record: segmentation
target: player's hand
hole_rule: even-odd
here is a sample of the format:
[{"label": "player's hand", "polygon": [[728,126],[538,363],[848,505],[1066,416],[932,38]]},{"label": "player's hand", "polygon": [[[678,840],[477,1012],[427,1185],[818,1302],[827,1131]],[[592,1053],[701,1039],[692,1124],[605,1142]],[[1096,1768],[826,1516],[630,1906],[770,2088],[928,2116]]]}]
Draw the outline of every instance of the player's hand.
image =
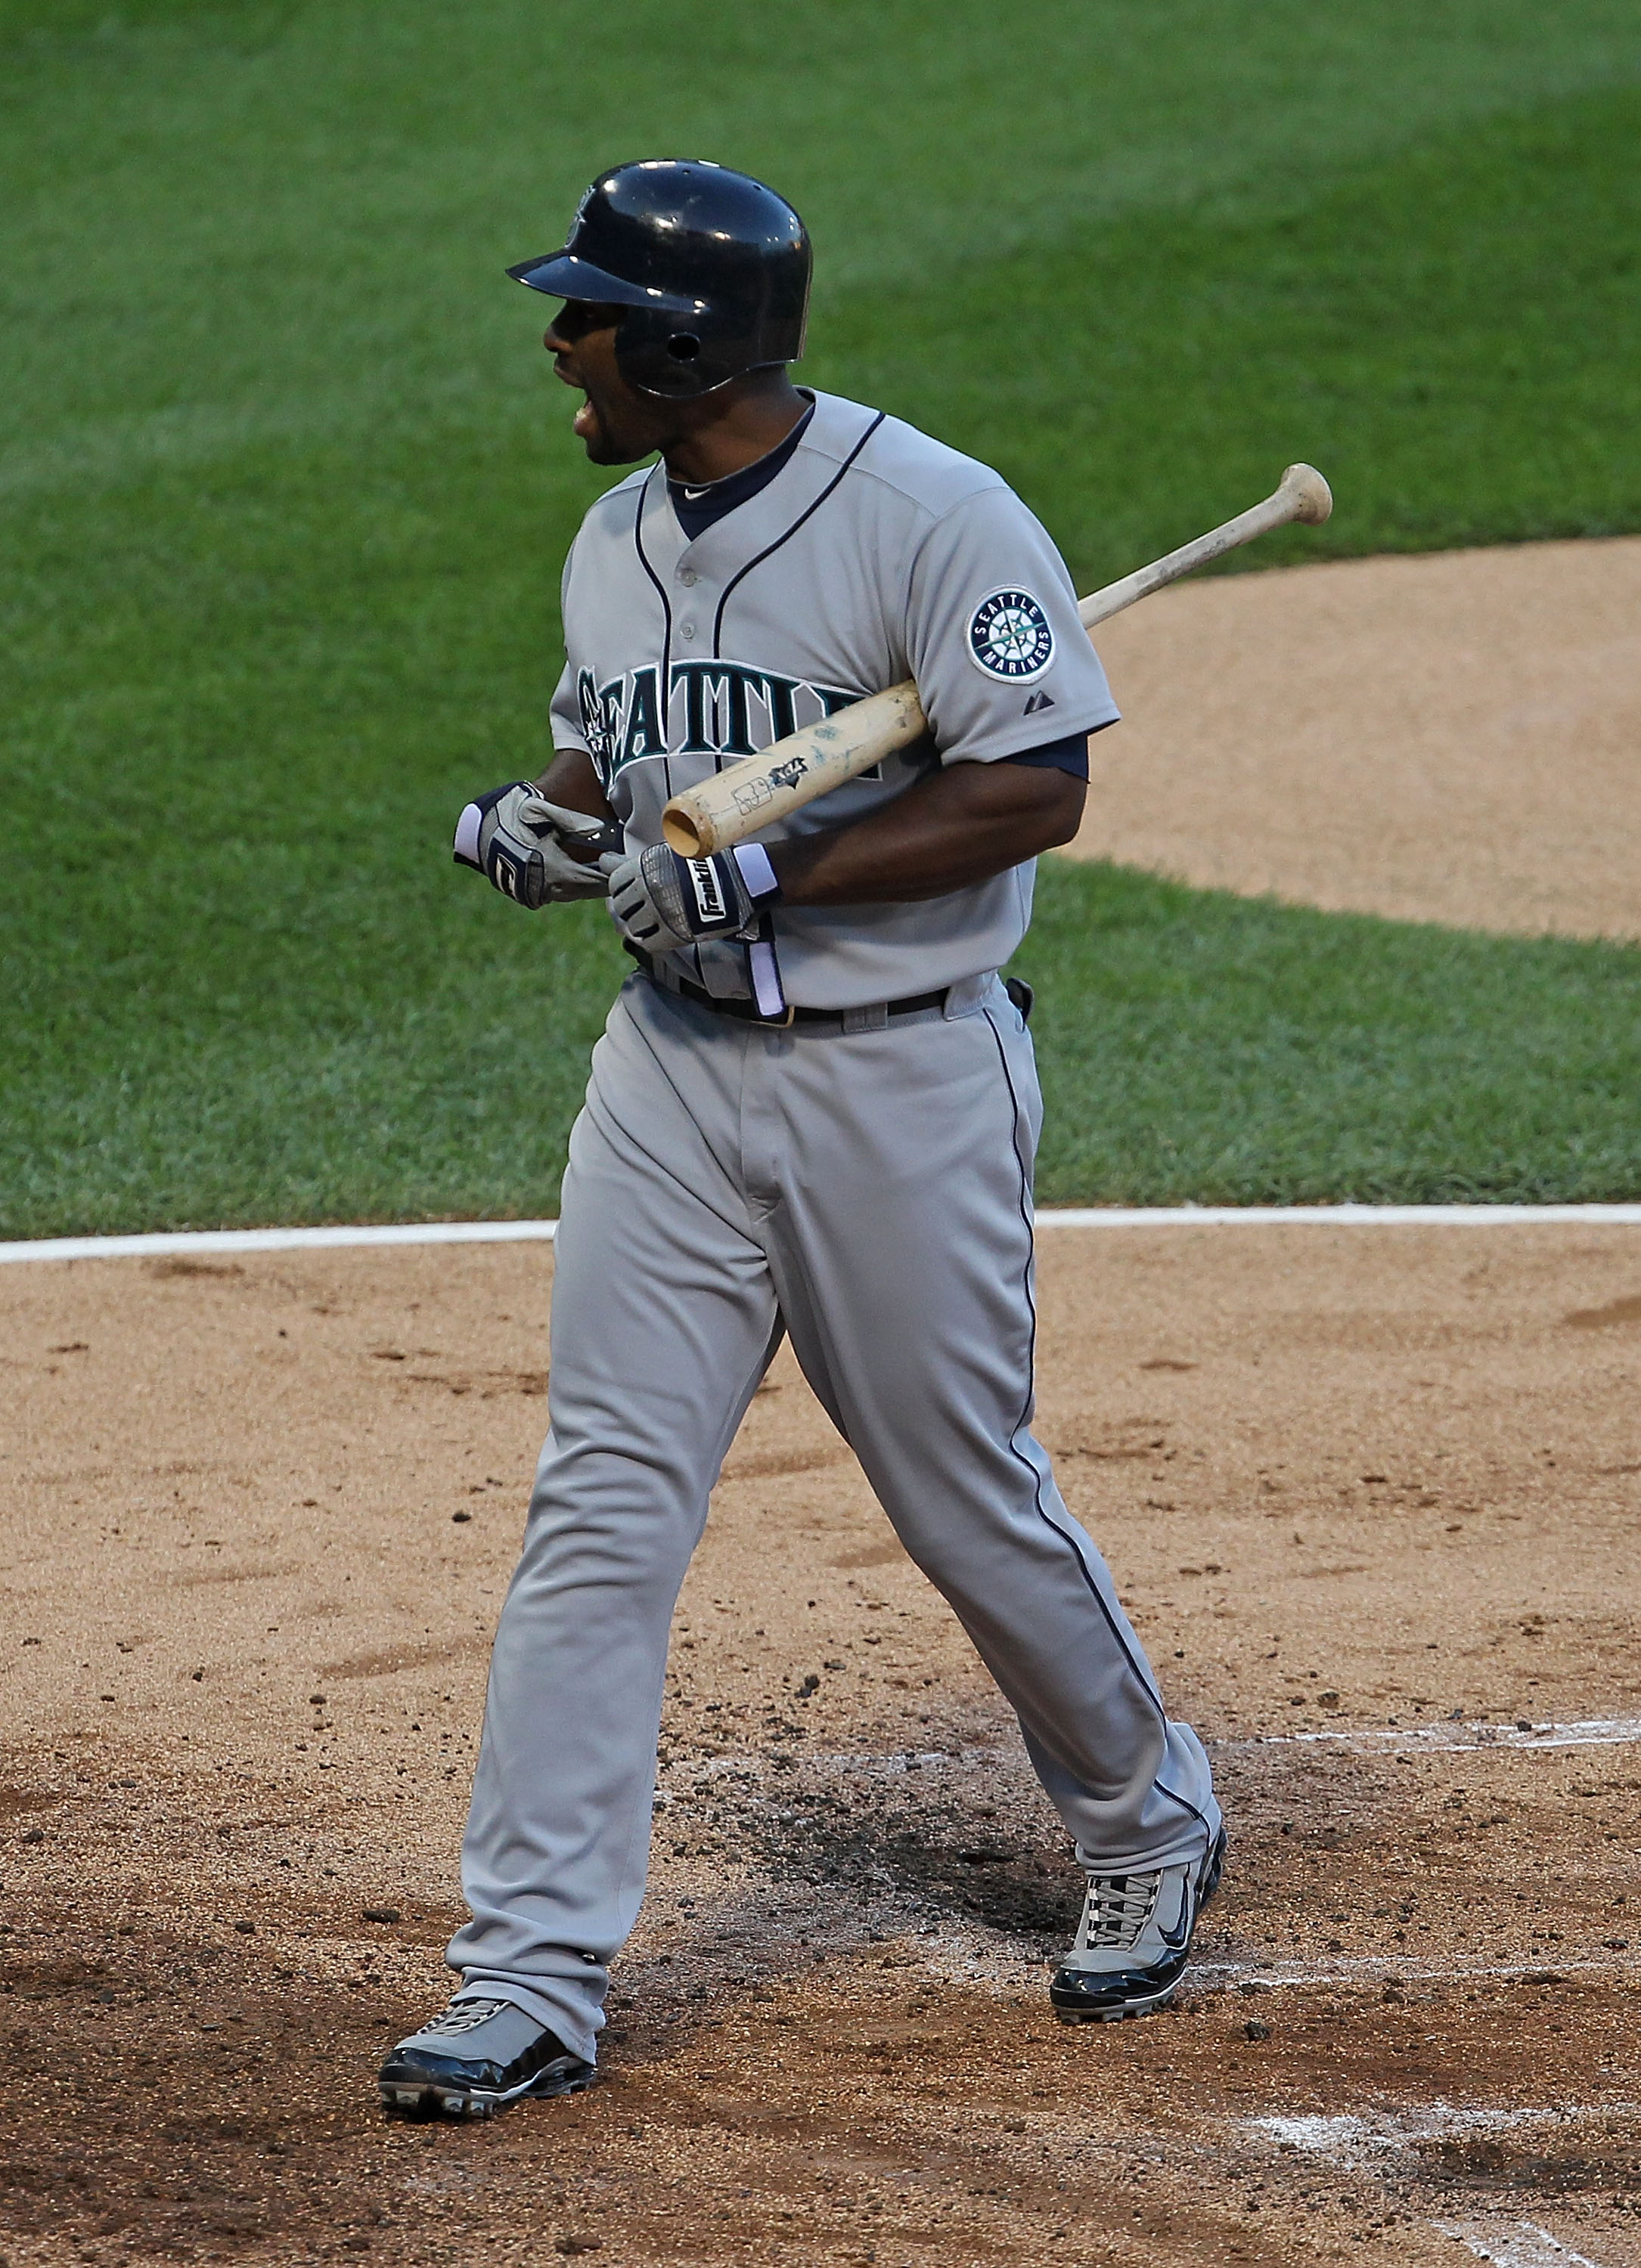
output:
[{"label": "player's hand", "polygon": [[[547,904],[607,894],[606,861],[612,860],[620,843],[620,832],[588,814],[551,803],[531,783],[513,782],[466,805],[456,825],[453,852],[455,861],[484,874],[499,892],[532,910]],[[580,849],[582,857],[573,856],[569,844]]]},{"label": "player's hand", "polygon": [[612,865],[609,881],[610,912],[623,935],[647,953],[658,955],[706,939],[754,936],[758,931],[758,901],[775,896],[778,887],[766,854],[758,846],[738,846],[735,850],[706,858],[685,858],[662,843]]}]

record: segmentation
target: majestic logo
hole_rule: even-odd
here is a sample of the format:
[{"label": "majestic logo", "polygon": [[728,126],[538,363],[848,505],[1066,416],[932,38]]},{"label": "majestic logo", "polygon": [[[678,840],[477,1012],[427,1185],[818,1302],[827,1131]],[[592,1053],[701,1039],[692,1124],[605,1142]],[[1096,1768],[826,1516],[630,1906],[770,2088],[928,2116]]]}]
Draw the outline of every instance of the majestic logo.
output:
[{"label": "majestic logo", "polygon": [[989,676],[1017,683],[1030,682],[1048,669],[1054,654],[1054,637],[1042,606],[1031,593],[1013,588],[996,591],[983,600],[972,615],[967,631],[967,649],[975,665]]}]

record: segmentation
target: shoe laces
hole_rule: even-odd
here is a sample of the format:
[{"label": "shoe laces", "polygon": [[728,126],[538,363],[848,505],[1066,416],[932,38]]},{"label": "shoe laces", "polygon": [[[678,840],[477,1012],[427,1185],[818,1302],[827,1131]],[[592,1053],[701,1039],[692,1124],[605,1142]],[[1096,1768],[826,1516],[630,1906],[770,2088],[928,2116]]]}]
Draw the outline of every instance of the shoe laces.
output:
[{"label": "shoe laces", "polygon": [[1090,1875],[1079,1944],[1090,1949],[1124,1949],[1134,1945],[1154,1911],[1161,1885],[1161,1871],[1120,1875]]},{"label": "shoe laces", "polygon": [[475,2030],[510,2004],[499,1999],[462,1997],[452,2000],[442,2013],[425,2029],[428,2032],[445,2036],[461,2036]]}]

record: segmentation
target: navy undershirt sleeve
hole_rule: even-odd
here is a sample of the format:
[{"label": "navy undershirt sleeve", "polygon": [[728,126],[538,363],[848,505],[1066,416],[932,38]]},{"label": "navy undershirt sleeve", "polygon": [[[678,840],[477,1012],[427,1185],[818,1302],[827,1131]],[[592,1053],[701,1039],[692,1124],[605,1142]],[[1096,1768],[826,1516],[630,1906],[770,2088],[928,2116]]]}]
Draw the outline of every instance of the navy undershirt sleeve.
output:
[{"label": "navy undershirt sleeve", "polygon": [[1089,777],[1088,743],[1089,733],[1083,732],[1058,739],[1031,749],[1001,760],[1008,762],[1045,769],[1058,769],[1086,782]]}]

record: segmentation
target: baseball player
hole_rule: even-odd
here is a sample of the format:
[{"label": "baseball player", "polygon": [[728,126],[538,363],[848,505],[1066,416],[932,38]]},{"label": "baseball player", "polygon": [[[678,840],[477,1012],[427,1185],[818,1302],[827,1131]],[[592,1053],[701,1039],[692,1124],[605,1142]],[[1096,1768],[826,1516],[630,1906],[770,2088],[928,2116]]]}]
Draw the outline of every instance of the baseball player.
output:
[{"label": "baseball player", "polygon": [[[1041,1116],[1024,985],[999,979],[1029,922],[1035,855],[1074,835],[1086,793],[1088,736],[1118,716],[1053,543],[996,474],[876,409],[793,387],[786,366],[802,352],[811,252],[797,213],[763,184],[704,162],[643,161],[604,173],[583,196],[564,249],[509,273],[563,303],[543,342],[580,401],[573,427],[595,464],[638,466],[588,512],[563,572],[565,666],[551,705],[555,760],[543,777],[481,794],[461,815],[455,853],[525,908],[602,894],[635,964],[611,1012],[570,1145],[555,1263],[549,1431],[496,1643],[462,1863],[470,1918],[447,1950],[462,1984],[445,2011],[392,2051],[380,2079],[389,2108],[471,2117],[590,2083],[610,1962],[633,1925],[645,1885],[665,1662],[674,1604],[725,1454],[784,1333],[913,1558],[944,1594],[1007,1699],[1088,1879],[1081,1924],[1049,1990],[1068,2021],[1142,2015],[1172,1998],[1224,1844],[1203,1747],[1166,1709],[1103,1562],[1067,1509],[1031,1426],[1034,1329],[1031,1173]],[[930,725],[928,739],[730,852],[685,861],[663,843],[660,817],[670,794],[819,716],[912,676]]]}]

